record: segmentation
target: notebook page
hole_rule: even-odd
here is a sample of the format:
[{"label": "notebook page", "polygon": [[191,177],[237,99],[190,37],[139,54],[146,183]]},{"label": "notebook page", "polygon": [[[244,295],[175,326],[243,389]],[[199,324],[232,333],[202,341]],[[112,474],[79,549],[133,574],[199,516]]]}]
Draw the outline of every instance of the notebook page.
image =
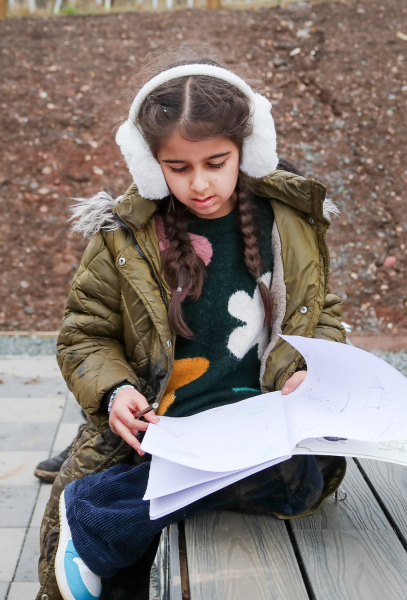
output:
[{"label": "notebook page", "polygon": [[280,336],[298,350],[306,360],[308,370],[306,379],[295,391],[285,397],[285,407],[287,424],[292,449],[302,440],[309,438],[338,437],[368,442],[380,442],[407,439],[407,379],[400,373],[386,362],[371,354],[355,347],[330,341],[293,336]]},{"label": "notebook page", "polygon": [[156,456],[203,471],[216,472],[231,472],[251,467],[290,453],[282,395],[280,391],[257,396],[232,404],[213,409],[185,418],[160,417],[160,422],[156,425],[149,425],[141,447],[145,451]]},{"label": "notebook page", "polygon": [[400,465],[407,466],[407,439],[376,442],[368,442],[342,439],[333,437],[329,439],[321,438],[306,439],[299,442],[293,450],[293,455],[302,454],[344,456],[363,458],[392,462]]},{"label": "notebook page", "polygon": [[151,461],[148,485],[143,499],[147,500],[170,494],[210,481],[224,477],[235,472],[213,472],[200,470],[167,460],[158,456],[153,456]]},{"label": "notebook page", "polygon": [[172,494],[150,500],[150,519],[154,520],[180,509],[214,492],[253,474],[279,463],[291,457],[285,456],[270,461],[261,465],[257,465],[248,469],[233,473],[224,477],[185,489]]}]

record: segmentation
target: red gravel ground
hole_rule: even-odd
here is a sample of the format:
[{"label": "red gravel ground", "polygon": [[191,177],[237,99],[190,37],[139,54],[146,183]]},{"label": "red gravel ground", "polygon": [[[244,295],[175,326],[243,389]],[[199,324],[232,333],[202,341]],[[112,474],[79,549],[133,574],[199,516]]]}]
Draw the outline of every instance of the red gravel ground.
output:
[{"label": "red gravel ground", "polygon": [[2,305],[0,309],[0,330],[57,330],[60,326],[67,291],[86,243],[68,230],[69,196],[87,196],[103,189],[117,196],[132,182],[111,134],[113,112],[118,108],[120,95],[148,52],[186,41],[203,41],[211,44],[228,59],[242,60],[250,76],[264,80],[264,92],[271,98],[278,132],[280,156],[293,160],[306,174],[324,182],[343,214],[334,220],[328,240],[332,251],[332,288],[345,298],[344,318],[358,330],[404,335],[407,331],[407,213],[406,208],[407,156],[407,40],[397,33],[407,34],[407,4],[398,0],[368,0],[356,3],[294,4],[289,7],[241,11],[182,11],[162,13],[128,13],[92,16],[11,19],[0,23],[0,101],[1,107],[0,228]]}]

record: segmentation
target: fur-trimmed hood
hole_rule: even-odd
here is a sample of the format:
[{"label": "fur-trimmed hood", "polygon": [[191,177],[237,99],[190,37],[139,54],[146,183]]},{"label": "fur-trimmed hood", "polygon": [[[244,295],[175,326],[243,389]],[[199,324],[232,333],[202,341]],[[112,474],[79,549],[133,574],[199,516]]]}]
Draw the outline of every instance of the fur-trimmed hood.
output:
[{"label": "fur-trimmed hood", "polygon": [[[337,215],[341,213],[331,199],[325,197],[326,190],[324,186],[312,179],[308,179],[282,171],[275,171],[274,173],[260,180],[254,181],[254,190],[257,194],[266,198],[274,198],[291,206],[302,212],[312,219],[324,219],[328,225],[332,214]],[[120,204],[133,196],[138,206],[148,202],[148,211],[150,215],[157,210],[157,203],[150,200],[146,200],[139,195],[137,187],[133,183],[124,195],[114,199],[106,192],[102,191],[89,198],[74,198],[76,204],[71,207],[72,216],[69,220],[73,222],[72,231],[82,233],[85,238],[92,238],[99,230],[112,231],[119,229],[121,225],[115,214],[120,214]],[[141,229],[144,223],[138,219],[136,229]],[[130,217],[130,225],[135,226]],[[129,214],[125,220],[129,220]]]}]

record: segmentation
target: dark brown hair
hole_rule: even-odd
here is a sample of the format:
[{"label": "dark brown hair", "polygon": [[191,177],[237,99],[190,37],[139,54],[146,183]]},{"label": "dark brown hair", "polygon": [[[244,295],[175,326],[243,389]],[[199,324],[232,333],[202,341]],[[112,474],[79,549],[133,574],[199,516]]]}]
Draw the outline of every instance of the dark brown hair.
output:
[{"label": "dark brown hair", "polygon": [[[154,156],[163,142],[177,132],[187,140],[195,141],[224,136],[237,146],[241,158],[243,142],[252,133],[250,106],[247,97],[238,89],[225,81],[202,75],[195,75],[171,80],[151,92],[142,104],[136,124],[140,129]],[[188,233],[188,210],[175,198],[171,196],[159,203],[169,245],[162,255],[162,272],[173,292],[168,313],[170,324],[175,333],[188,338],[193,337],[193,333],[184,321],[182,310],[182,302],[186,297],[196,299],[201,293],[205,275],[205,264],[197,254]],[[270,323],[272,316],[272,296],[266,285],[258,280],[262,275],[262,262],[256,232],[248,177],[240,171],[236,187],[236,205],[241,233],[243,237],[245,264],[258,284],[264,307],[265,323]],[[210,57],[195,55],[192,59],[180,60],[166,65],[166,69],[183,64],[201,63],[224,67],[221,62]]]}]

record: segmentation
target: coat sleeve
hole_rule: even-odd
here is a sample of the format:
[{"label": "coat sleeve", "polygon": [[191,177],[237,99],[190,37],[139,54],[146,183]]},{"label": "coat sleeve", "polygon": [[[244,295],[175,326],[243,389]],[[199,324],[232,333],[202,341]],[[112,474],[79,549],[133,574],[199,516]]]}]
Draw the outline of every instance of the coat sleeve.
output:
[{"label": "coat sleeve", "polygon": [[324,305],[319,318],[313,337],[318,339],[322,339],[344,343],[346,342],[346,332],[341,322],[342,310],[343,301],[339,297],[332,293],[328,293],[325,299]]},{"label": "coat sleeve", "polygon": [[65,316],[57,344],[57,360],[68,387],[90,418],[100,410],[101,403],[105,394],[114,387],[125,381],[129,382],[141,391],[138,379],[128,362],[124,346],[123,321],[121,311],[121,288],[119,276],[113,257],[105,242],[104,234],[99,231],[91,241],[86,249],[79,268],[70,288],[65,312]]}]

